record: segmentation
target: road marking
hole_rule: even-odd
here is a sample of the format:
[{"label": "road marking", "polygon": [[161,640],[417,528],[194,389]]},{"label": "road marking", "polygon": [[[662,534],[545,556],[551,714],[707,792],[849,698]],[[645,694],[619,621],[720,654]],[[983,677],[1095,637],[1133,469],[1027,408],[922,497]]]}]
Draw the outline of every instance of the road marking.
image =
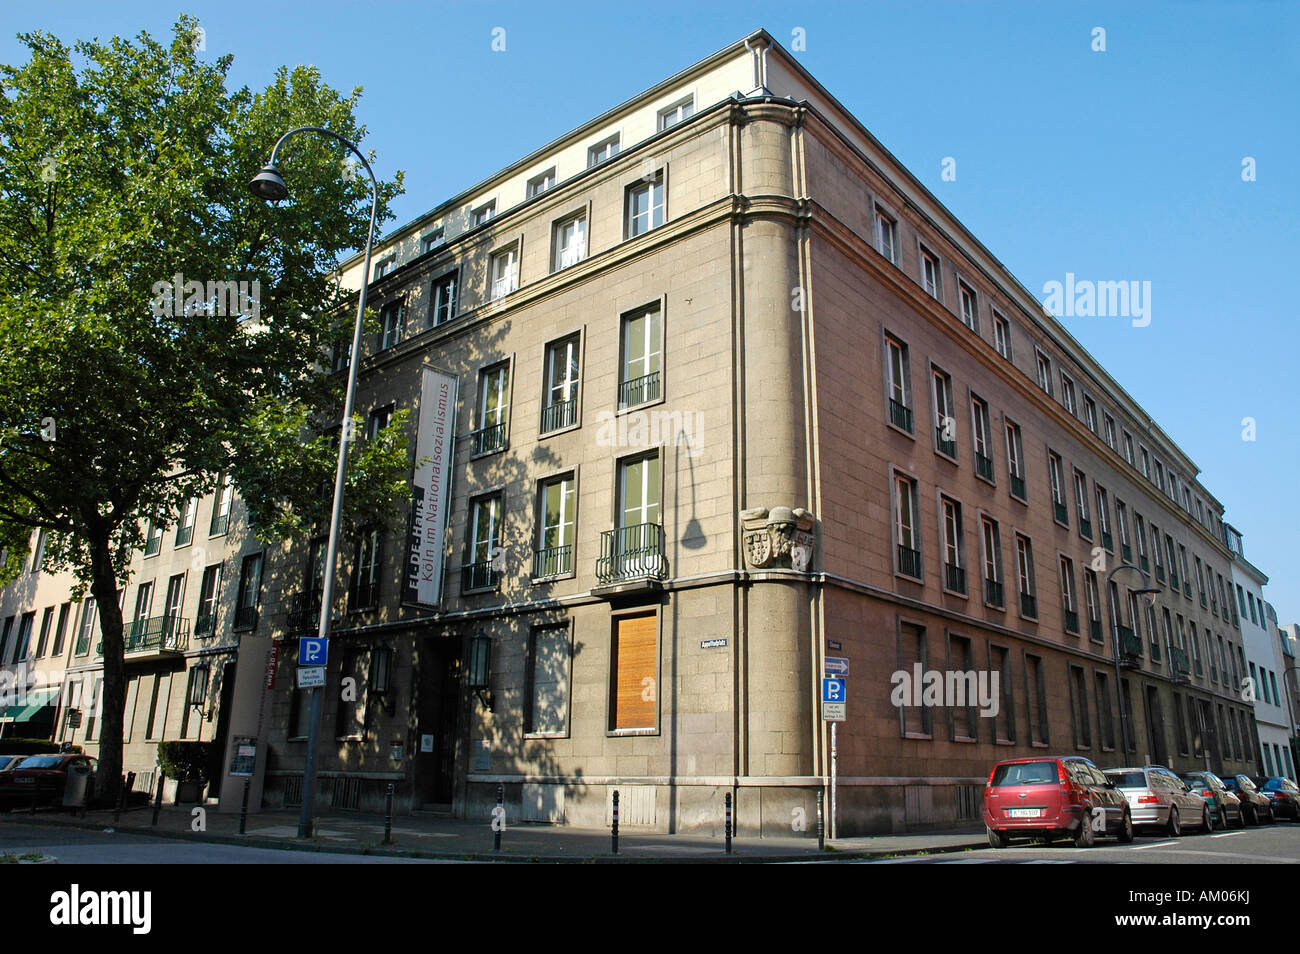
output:
[{"label": "road marking", "polygon": [[1130,850],[1144,850],[1162,847],[1173,846],[1179,843],[1175,841],[1168,841],[1134,847]]},{"label": "road marking", "polygon": [[1215,838],[1230,837],[1245,834],[1247,833],[1244,831],[1238,831],[1234,832],[1230,832],[1214,834],[1209,837]]}]

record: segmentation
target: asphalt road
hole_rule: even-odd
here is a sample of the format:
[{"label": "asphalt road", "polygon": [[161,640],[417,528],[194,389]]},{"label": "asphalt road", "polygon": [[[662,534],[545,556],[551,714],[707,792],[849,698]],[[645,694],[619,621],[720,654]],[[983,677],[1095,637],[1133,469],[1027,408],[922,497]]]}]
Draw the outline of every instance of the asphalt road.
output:
[{"label": "asphalt road", "polygon": [[874,864],[1074,864],[1082,863],[1163,864],[1300,864],[1300,823],[1280,822],[1275,825],[1218,832],[1211,834],[1187,833],[1176,839],[1159,836],[1145,836],[1140,830],[1133,844],[1122,845],[1111,839],[1101,840],[1092,848],[1074,848],[1067,840],[1044,845],[1015,842],[1006,849],[983,849],[940,855],[898,858],[867,862]]}]

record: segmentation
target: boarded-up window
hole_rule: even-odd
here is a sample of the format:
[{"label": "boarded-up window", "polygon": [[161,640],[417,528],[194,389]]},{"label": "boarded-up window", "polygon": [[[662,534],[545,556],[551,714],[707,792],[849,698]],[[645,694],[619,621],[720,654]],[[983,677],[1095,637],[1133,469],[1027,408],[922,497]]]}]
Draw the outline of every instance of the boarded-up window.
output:
[{"label": "boarded-up window", "polygon": [[530,689],[526,728],[527,733],[564,734],[567,730],[568,702],[571,649],[570,627],[567,623],[552,626],[535,628],[532,632],[529,679]]},{"label": "boarded-up window", "polygon": [[610,715],[611,729],[655,728],[657,712],[657,616],[653,614],[619,617],[615,620],[611,680],[611,693],[613,697],[613,710]]}]

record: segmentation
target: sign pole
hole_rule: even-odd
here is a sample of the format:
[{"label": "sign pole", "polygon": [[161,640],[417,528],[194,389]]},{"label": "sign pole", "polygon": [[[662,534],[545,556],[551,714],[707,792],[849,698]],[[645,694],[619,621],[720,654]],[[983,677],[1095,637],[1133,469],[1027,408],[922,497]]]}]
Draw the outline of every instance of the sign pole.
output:
[{"label": "sign pole", "polygon": [[830,834],[832,842],[836,839],[837,835],[837,731],[838,722],[831,722],[830,728],[831,768],[830,807]]}]

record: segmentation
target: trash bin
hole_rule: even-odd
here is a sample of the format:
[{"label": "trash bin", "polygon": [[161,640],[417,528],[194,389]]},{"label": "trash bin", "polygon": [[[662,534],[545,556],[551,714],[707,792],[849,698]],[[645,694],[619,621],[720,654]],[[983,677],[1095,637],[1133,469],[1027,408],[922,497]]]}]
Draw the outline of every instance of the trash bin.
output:
[{"label": "trash bin", "polygon": [[69,808],[85,808],[93,788],[94,770],[89,764],[74,763],[67,765],[67,777],[63,794],[62,805]]}]

